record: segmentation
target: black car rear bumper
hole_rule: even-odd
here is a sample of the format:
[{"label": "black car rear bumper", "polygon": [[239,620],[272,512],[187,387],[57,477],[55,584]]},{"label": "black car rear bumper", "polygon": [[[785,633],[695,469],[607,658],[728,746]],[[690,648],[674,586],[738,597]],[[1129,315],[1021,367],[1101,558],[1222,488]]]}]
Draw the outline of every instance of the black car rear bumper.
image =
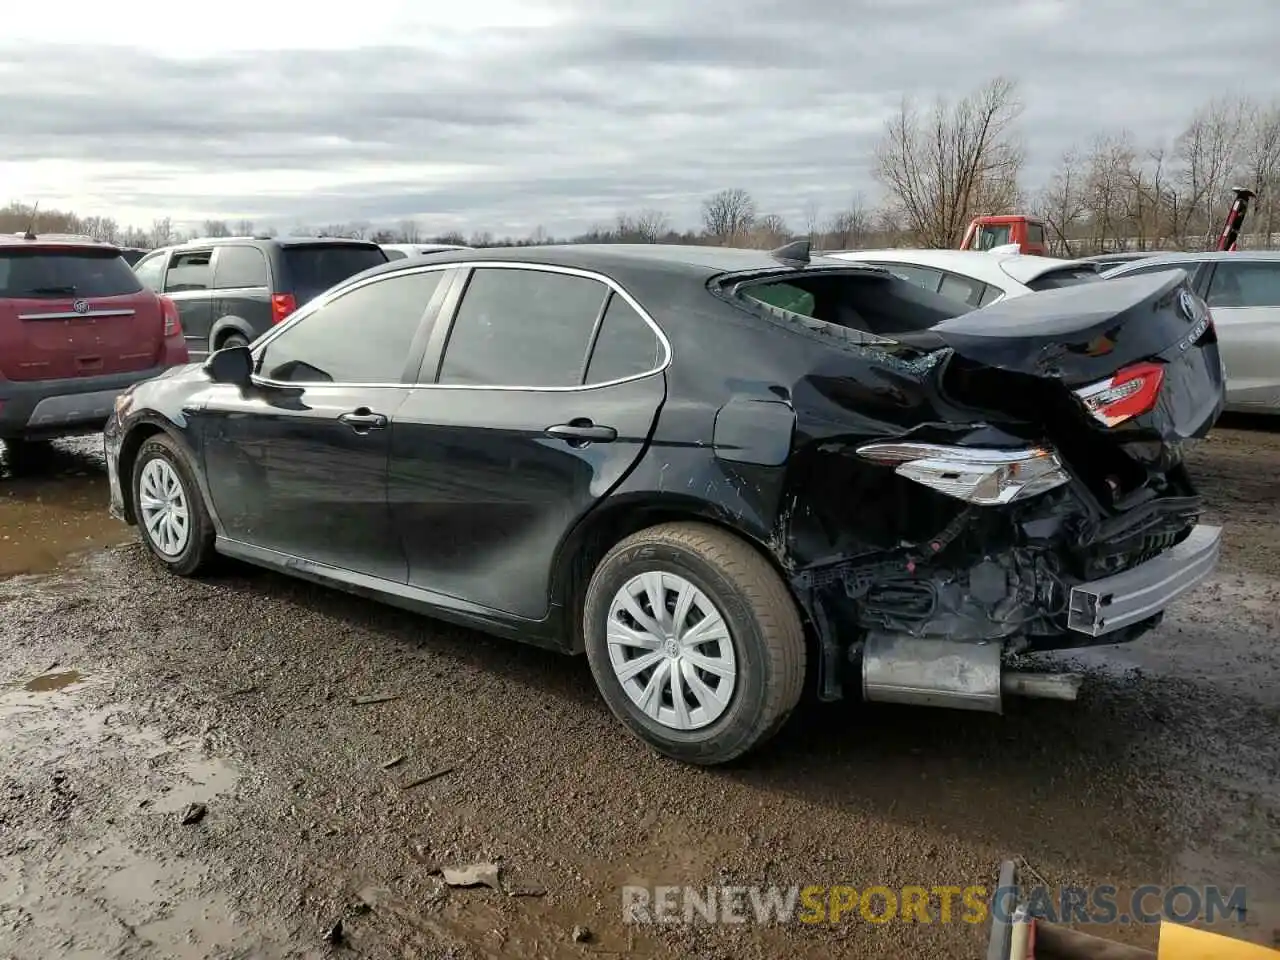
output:
[{"label": "black car rear bumper", "polygon": [[133,384],[159,375],[168,369],[162,365],[144,370],[110,375],[52,380],[22,381],[0,380],[0,439],[45,439],[99,431],[111,414],[116,397]]}]

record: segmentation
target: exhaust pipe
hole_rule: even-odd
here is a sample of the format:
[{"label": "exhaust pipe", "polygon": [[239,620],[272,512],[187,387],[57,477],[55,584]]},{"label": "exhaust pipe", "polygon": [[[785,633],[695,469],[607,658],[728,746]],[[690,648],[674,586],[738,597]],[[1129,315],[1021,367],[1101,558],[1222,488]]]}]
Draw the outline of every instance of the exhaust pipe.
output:
[{"label": "exhaust pipe", "polygon": [[914,638],[902,635],[873,633],[865,641],[862,652],[862,687],[864,700],[1002,713],[1003,695],[1074,701],[1077,697],[1082,678],[1077,673],[1038,673],[1004,670],[1001,664],[1003,645],[1000,641],[966,642]]}]

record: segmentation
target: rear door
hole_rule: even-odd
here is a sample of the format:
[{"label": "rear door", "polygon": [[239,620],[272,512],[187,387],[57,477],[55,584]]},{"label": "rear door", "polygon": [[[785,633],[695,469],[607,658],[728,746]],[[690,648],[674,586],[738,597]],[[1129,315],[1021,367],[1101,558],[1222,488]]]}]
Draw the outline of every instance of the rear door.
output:
[{"label": "rear door", "polygon": [[16,248],[0,247],[0,376],[14,381],[73,378],[124,373],[146,370],[160,364],[163,350],[163,318],[157,297],[143,286],[126,262],[112,249],[24,246]]},{"label": "rear door", "polygon": [[177,304],[188,351],[194,359],[208,353],[208,337],[213,318],[211,297],[213,248],[179,250],[172,253],[165,276],[164,293]]},{"label": "rear door", "polygon": [[624,477],[644,451],[665,394],[666,343],[635,301],[604,277],[566,269],[494,264],[477,267],[461,277],[431,338],[416,388],[392,419],[389,491],[393,519],[409,563],[409,582],[414,586],[521,618],[540,619],[548,614],[551,572],[557,549],[572,526]]},{"label": "rear door", "polygon": [[279,279],[280,288],[274,292],[293,294],[298,308],[339,283],[367,269],[387,262],[387,257],[380,247],[371,243],[341,243],[327,242],[318,244],[285,244],[280,251],[284,276]]},{"label": "rear door", "polygon": [[1214,264],[1208,284],[1207,301],[1212,311],[1227,376],[1227,402],[1234,405],[1255,406],[1270,409],[1280,408],[1280,261],[1242,259],[1236,260],[1219,260]]},{"label": "rear door", "polygon": [[210,350],[221,349],[224,337],[232,333],[240,333],[250,340],[270,329],[272,317],[270,272],[266,256],[258,247],[247,244],[226,244],[218,248],[214,264],[212,304],[212,317]]}]

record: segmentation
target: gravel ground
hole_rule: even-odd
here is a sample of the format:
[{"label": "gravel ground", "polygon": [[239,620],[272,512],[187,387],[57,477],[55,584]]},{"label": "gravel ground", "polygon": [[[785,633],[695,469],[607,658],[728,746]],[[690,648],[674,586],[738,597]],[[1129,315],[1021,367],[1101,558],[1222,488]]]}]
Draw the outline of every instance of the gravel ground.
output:
[{"label": "gravel ground", "polygon": [[[1223,564],[1212,585],[1177,605],[1159,631],[1128,647],[1096,649],[1069,659],[1089,677],[1078,703],[1019,701],[1003,716],[849,704],[805,707],[769,748],[731,769],[699,770],[656,758],[623,732],[596,695],[585,663],[440,624],[244,566],[199,582],[162,575],[122,527],[106,517],[102,464],[90,440],[63,444],[39,470],[0,483],[0,623],[0,958],[191,957],[982,957],[987,924],[869,924],[855,914],[831,925],[625,925],[620,894],[623,884],[992,885],[999,860],[1020,855],[1049,885],[1246,884],[1248,917],[1217,930],[1264,943],[1280,942],[1280,690],[1275,607],[1280,579],[1280,435],[1260,425],[1231,423],[1194,453],[1194,468],[1228,538]],[[439,869],[481,861],[499,864],[499,889],[445,887]],[[1153,945],[1155,929],[1133,925],[1104,930],[1117,939]],[[182,823],[190,804],[205,805],[198,823]],[[341,919],[340,944],[323,939]]]}]

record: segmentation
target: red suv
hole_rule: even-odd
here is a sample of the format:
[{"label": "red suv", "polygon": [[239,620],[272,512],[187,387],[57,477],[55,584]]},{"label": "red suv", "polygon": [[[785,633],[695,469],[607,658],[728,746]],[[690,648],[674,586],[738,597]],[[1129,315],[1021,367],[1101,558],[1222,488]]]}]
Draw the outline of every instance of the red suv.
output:
[{"label": "red suv", "polygon": [[122,256],[119,248],[82,237],[35,235],[0,236],[0,438],[9,444],[98,431],[109,417],[118,394],[130,385],[189,361],[176,303],[145,288]]}]

